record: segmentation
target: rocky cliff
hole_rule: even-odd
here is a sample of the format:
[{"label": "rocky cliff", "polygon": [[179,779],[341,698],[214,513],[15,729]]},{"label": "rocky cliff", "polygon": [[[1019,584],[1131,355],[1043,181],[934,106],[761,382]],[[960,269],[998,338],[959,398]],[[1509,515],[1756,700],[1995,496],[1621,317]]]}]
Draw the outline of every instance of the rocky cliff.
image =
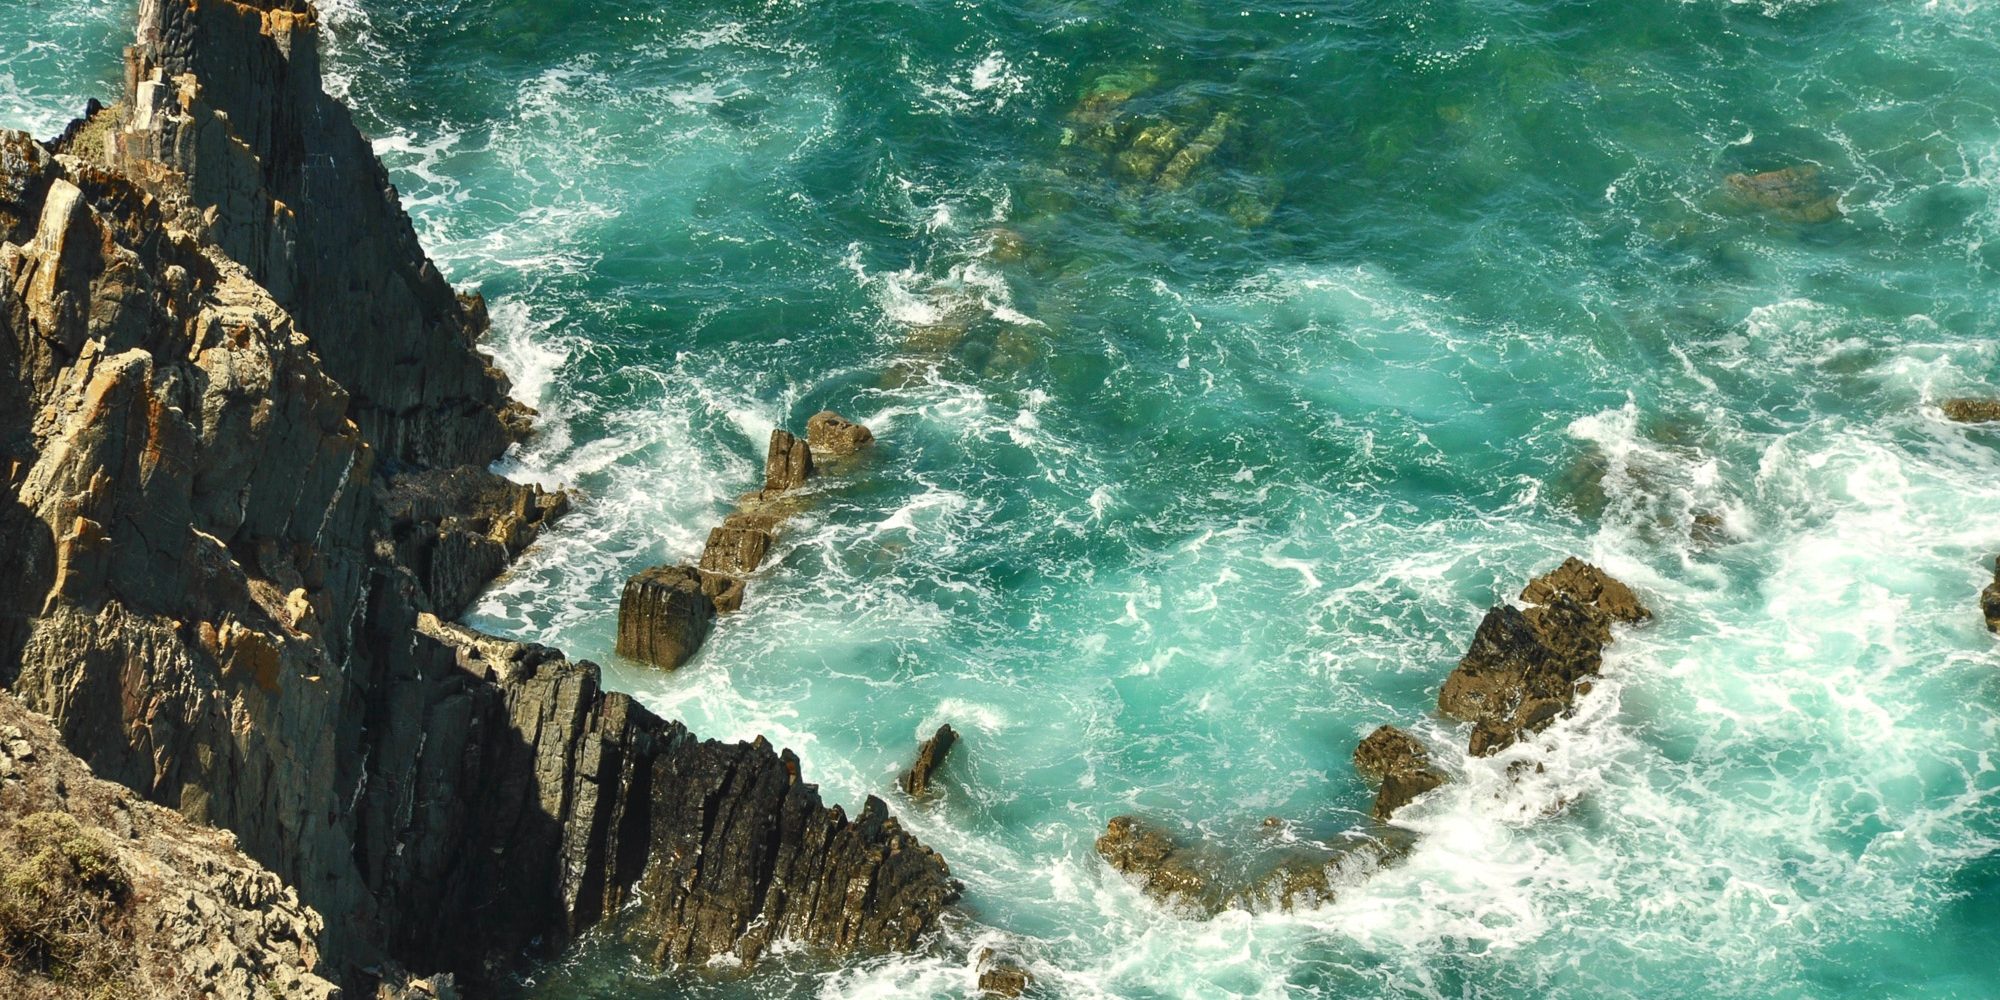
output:
[{"label": "rocky cliff", "polygon": [[485,978],[613,913],[644,878],[648,891],[636,922],[664,960],[753,959],[776,934],[837,951],[910,946],[957,894],[944,864],[871,803],[855,821],[823,805],[794,759],[760,743],[726,747],[697,740],[622,696],[601,691],[595,666],[442,624],[562,511],[565,501],[487,472],[528,419],[476,345],[486,326],[482,302],[455,294],[425,257],[382,169],[343,109],[320,90],[316,14],[305,0],[143,0],[124,99],[48,148],[21,134],[0,134],[0,548],[0,684],[52,718],[70,747],[99,773],[197,822],[223,827],[329,920],[319,943],[330,975],[354,984],[385,963]]},{"label": "rocky cliff", "polygon": [[63,747],[52,727],[6,692],[0,692],[0,995],[29,998],[211,998],[241,1000],[273,994],[305,1000],[335,996],[337,988],[314,972],[320,919],[279,878],[241,853],[228,833],[190,823],[176,813],[140,800],[127,788],[97,778]]}]

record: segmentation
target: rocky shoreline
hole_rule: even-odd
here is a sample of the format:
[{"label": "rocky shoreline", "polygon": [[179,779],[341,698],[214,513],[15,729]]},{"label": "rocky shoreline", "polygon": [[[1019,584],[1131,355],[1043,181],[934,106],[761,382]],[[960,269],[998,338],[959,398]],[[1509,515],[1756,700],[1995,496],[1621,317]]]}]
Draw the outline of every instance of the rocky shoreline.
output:
[{"label": "rocky shoreline", "polygon": [[295,962],[360,996],[409,970],[487,984],[613,915],[661,962],[753,961],[779,937],[833,954],[914,947],[959,894],[946,866],[871,799],[854,819],[823,803],[795,757],[762,743],[714,744],[601,687],[596,666],[446,623],[566,508],[567,498],[509,482],[486,469],[532,422],[477,344],[488,326],[483,301],[455,293],[425,256],[380,163],[319,78],[317,13],[306,0],[143,0],[120,104],[96,110],[53,146],[0,133],[0,549],[21,556],[0,586],[0,687],[52,720],[64,743],[97,774],[193,821],[232,831],[245,854],[283,879],[326,925]]}]

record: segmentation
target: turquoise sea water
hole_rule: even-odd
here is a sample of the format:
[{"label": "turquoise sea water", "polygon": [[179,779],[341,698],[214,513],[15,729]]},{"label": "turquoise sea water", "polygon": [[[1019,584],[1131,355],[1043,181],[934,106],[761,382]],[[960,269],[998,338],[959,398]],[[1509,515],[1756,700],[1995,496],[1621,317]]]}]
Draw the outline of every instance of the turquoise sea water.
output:
[{"label": "turquoise sea water", "polygon": [[[831,970],[791,957],[742,979],[646,973],[601,940],[536,978],[534,998],[955,997],[972,993],[967,947],[1006,942],[1053,997],[2000,998],[2000,661],[1974,601],[2000,545],[2000,432],[1944,422],[1938,400],[2000,391],[2000,6],[1981,0],[1585,2],[732,0],[343,0],[326,4],[333,89],[356,105],[441,267],[494,302],[496,352],[544,423],[507,471],[581,490],[580,508],[479,604],[473,622],[604,662],[611,682],[707,735],[788,744],[834,802],[881,794],[967,883],[967,912],[933,952]],[[1090,846],[1111,815],[1137,811],[1212,842],[1252,851],[1269,815],[1292,837],[1329,838],[1360,825],[1369,799],[1347,756],[1381,722],[1412,726],[1459,780],[1398,817],[1420,836],[1413,857],[1309,911],[1190,920],[1162,910],[1105,868]],[[1573,553],[1638,586],[1659,617],[1617,643],[1581,715],[1500,759],[1466,760],[1463,733],[1429,711],[1486,606]],[[874,426],[881,447],[833,477],[693,665],[667,676],[610,654],[621,580],[646,565],[687,558],[759,472],[765,435],[827,407]],[[0,125],[53,133],[85,96],[112,97],[130,5],[89,0],[9,0],[0,14]],[[1180,187],[1133,182],[1089,141],[1091,114],[1128,91],[1127,111],[1195,134],[1226,115],[1228,141]],[[1843,216],[1811,225],[1753,209],[1726,192],[1727,174],[1816,164]],[[964,734],[938,803],[915,805],[892,788],[920,737],[947,720]],[[1545,765],[1520,784],[1504,773],[1519,758]]]}]

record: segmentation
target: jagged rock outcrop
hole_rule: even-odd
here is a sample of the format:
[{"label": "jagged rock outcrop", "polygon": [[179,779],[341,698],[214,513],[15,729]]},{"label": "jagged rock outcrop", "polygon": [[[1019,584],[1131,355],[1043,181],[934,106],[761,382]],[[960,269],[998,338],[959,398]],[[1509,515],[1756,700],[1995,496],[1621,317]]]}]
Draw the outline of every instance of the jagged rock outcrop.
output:
[{"label": "jagged rock outcrop", "polygon": [[1386,821],[1400,808],[1419,796],[1444,784],[1448,777],[1431,763],[1428,752],[1413,736],[1393,726],[1385,725],[1378,728],[1360,743],[1354,754],[1354,768],[1363,778],[1380,785],[1372,807],[1372,815],[1378,820]]},{"label": "jagged rock outcrop", "polygon": [[899,783],[904,792],[914,798],[920,798],[926,795],[935,772],[945,759],[958,741],[958,735],[949,724],[944,724],[929,738],[922,742],[911,768],[901,776]]},{"label": "jagged rock outcrop", "polygon": [[1954,398],[1941,403],[1941,410],[1948,419],[1963,423],[1983,423],[2000,422],[2000,399],[1968,398]]},{"label": "jagged rock outcrop", "polygon": [[[749,576],[763,564],[782,524],[803,508],[799,492],[815,474],[814,449],[783,428],[773,430],[768,447],[764,486],[741,497],[737,508],[710,534],[697,566],[662,566],[649,568],[629,578],[621,595],[616,653],[673,671],[686,663],[707,637],[714,617],[740,610]],[[825,410],[809,421],[809,435],[818,433],[838,455],[849,456],[874,440],[868,429]]]},{"label": "jagged rock outcrop", "polygon": [[[562,509],[564,500],[487,472],[526,419],[474,344],[485,323],[483,303],[456,295],[427,261],[365,141],[318,85],[315,14],[306,0],[144,0],[124,100],[72,134],[72,148],[104,156],[58,156],[25,135],[0,132],[0,488],[0,686],[52,718],[64,741],[99,774],[194,821],[224,828],[329,921],[316,943],[332,978],[367,988],[375,970],[447,971],[478,985],[525,956],[546,953],[618,909],[648,869],[696,870],[715,885],[657,886],[653,897],[682,907],[656,927],[664,940],[685,914],[750,912],[740,944],[712,921],[669,958],[756,954],[781,932],[827,950],[902,946],[929,927],[956,891],[941,861],[871,809],[851,823],[804,786],[785,792],[780,826],[756,827],[771,811],[729,789],[691,809],[675,780],[716,752],[599,685],[595,667],[444,624]],[[778,851],[816,836],[846,852],[806,854],[787,862],[788,886],[836,874],[854,892],[810,906],[729,888],[756,875],[756,850],[688,859],[669,809],[695,822],[734,809]],[[742,756],[731,773],[786,774],[787,763],[767,749]]]},{"label": "jagged rock outcrop", "polygon": [[64,747],[52,725],[0,690],[0,995],[58,1000],[110,997],[249,999],[275,995],[305,999],[337,997],[341,991],[317,973],[320,917],[275,875],[241,853],[228,833],[190,823],[170,810],[145,802],[125,787],[98,778]]},{"label": "jagged rock outcrop", "polygon": [[1633,624],[1651,616],[1628,588],[1592,565],[1570,558],[1557,569],[1531,582],[1521,595],[1531,606],[1525,610],[1505,605],[1491,609],[1479,627],[1471,647],[1441,688],[1438,705],[1443,715],[1473,724],[1470,753],[1487,757],[1544,728],[1573,709],[1576,697],[1588,690],[1589,678],[1600,672],[1602,649],[1610,640],[1613,623]]},{"label": "jagged rock outcrop", "polygon": [[328,372],[352,397],[349,412],[366,439],[389,461],[438,468],[484,463],[526,429],[526,413],[507,399],[507,379],[471,347],[484,332],[484,304],[460,299],[423,252],[387,175],[345,107],[323,92],[318,53],[319,16],[308,0],[143,0],[136,44],[127,50],[126,84],[131,117],[111,138],[111,166],[159,198],[179,226],[208,240],[247,271],[313,338]]},{"label": "jagged rock outcrop", "polygon": [[[677,722],[664,722],[624,695],[601,691],[595,665],[569,661],[551,649],[500,640],[425,615],[417,630],[447,652],[472,697],[498,697],[508,738],[500,759],[466,761],[458,773],[439,775],[442,786],[409,789],[405,798],[463,809],[467,828],[448,841],[458,852],[557,858],[562,878],[552,885],[537,868],[503,869],[441,857],[434,864],[463,895],[447,907],[451,912],[498,913],[557,906],[574,932],[622,906],[634,890],[641,901],[629,928],[661,962],[698,965],[724,955],[752,964],[775,940],[786,939],[835,953],[911,949],[959,893],[942,858],[905,832],[874,796],[854,820],[823,804],[815,786],[802,781],[799,760],[761,740],[733,745],[698,739]],[[534,775],[533,786],[482,781],[485,771]],[[485,880],[450,878],[467,867]],[[553,888],[557,899],[537,898]]]}]

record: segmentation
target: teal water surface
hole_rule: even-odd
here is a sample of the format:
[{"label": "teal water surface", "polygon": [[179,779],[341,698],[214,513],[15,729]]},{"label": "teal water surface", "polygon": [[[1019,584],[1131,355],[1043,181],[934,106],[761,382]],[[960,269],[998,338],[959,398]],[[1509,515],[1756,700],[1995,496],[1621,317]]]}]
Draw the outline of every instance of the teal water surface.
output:
[{"label": "teal water surface", "polygon": [[[325,3],[332,89],[355,104],[441,267],[494,302],[494,351],[544,422],[506,471],[581,491],[580,507],[477,606],[474,623],[603,662],[612,683],[707,735],[790,745],[833,802],[882,795],[967,883],[967,910],[930,952],[835,969],[785,956],[750,976],[648,973],[609,941],[590,941],[527,988],[534,998],[957,997],[973,993],[967,950],[997,942],[1019,951],[1050,997],[2000,998],[2000,658],[1975,606],[2000,541],[2000,431],[1946,422],[1938,401],[2000,391],[2000,10],[1986,0],[1630,0],[1620,3],[1415,0],[893,0],[343,0]],[[1232,850],[1362,827],[1370,794],[1347,762],[1357,739],[1384,721],[1412,727],[1458,780],[1398,816],[1419,837],[1413,856],[1306,910],[1191,920],[1156,906],[1098,861],[1091,844],[1111,816],[1135,811]],[[1460,727],[1432,716],[1435,694],[1487,606],[1573,553],[1638,586],[1658,620],[1619,639],[1580,716],[1497,758],[1466,759]],[[764,436],[828,407],[874,426],[881,446],[831,477],[693,665],[665,675],[611,655],[618,590],[629,572],[695,556],[707,531],[759,477]],[[111,97],[130,12],[91,0],[9,0],[0,19],[0,125],[52,133],[85,96]],[[1177,183],[1138,180],[1144,144],[1104,145],[1097,127],[1112,112],[1224,140]],[[1840,217],[1814,223],[1746,203],[1728,174],[1814,165]],[[964,734],[938,802],[913,804],[893,789],[919,738],[945,721]]]}]

